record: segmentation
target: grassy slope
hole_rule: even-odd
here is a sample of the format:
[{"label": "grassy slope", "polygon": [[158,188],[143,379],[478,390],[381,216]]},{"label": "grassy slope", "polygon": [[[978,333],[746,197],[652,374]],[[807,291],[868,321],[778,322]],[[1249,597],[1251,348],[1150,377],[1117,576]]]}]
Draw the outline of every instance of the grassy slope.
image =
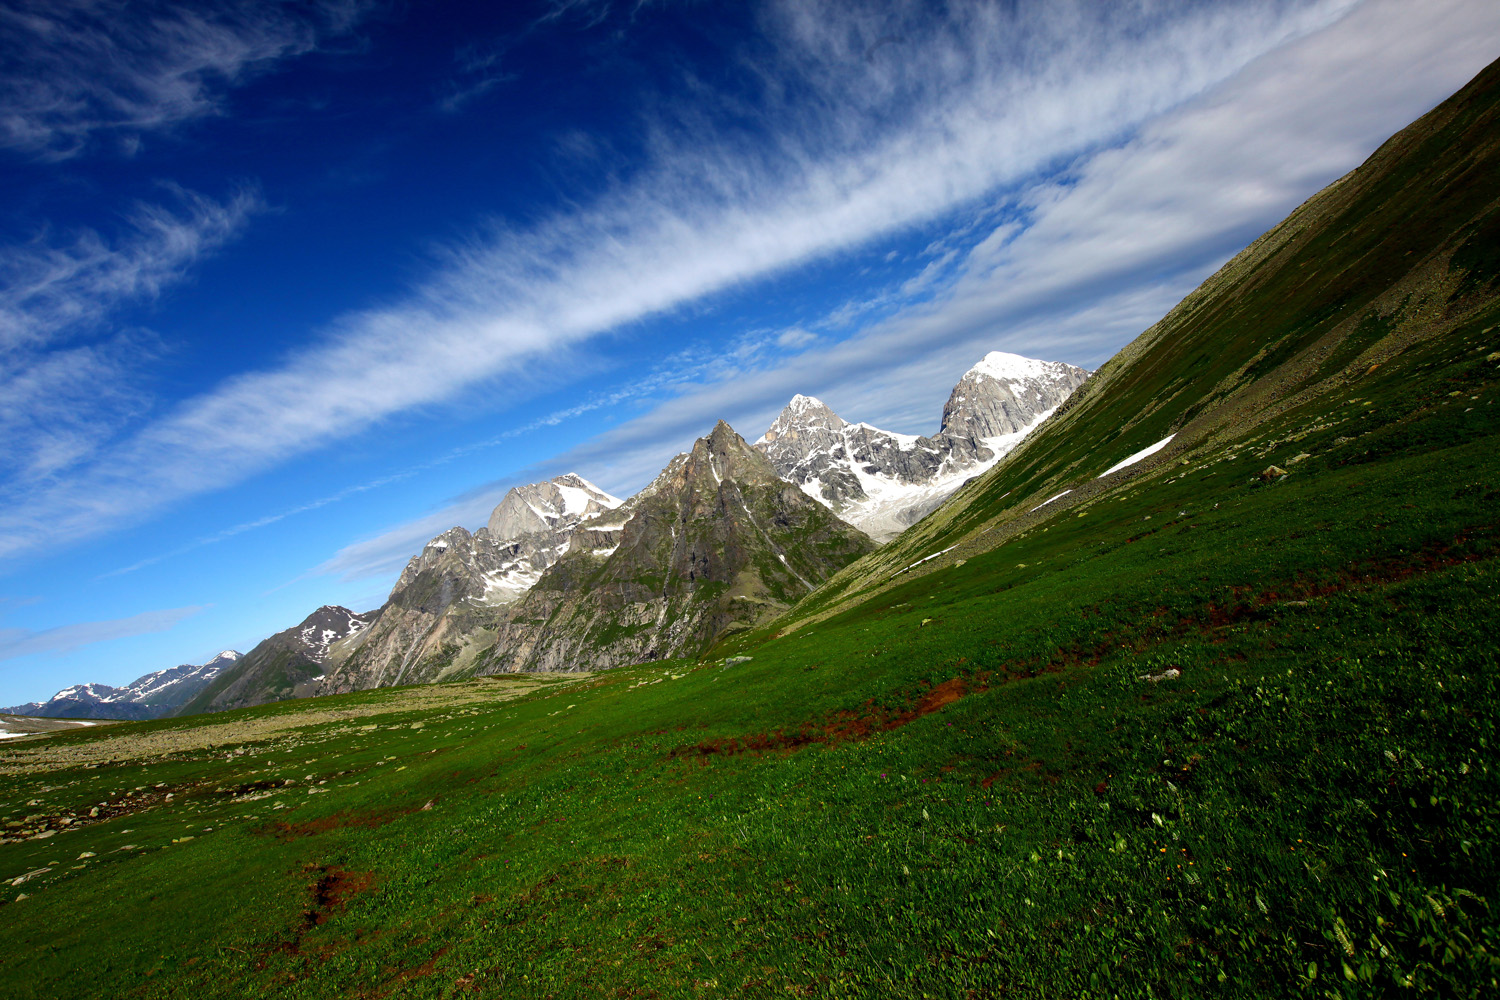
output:
[{"label": "grassy slope", "polygon": [[[1003,462],[938,511],[869,559],[846,570],[788,623],[866,598],[905,566],[954,546],[956,550],[925,569],[995,546],[1027,523],[1030,509],[1067,488],[1075,492],[1059,502],[1071,506],[1150,466],[1214,456],[1264,431],[1263,423],[1313,400],[1327,412],[1352,395],[1370,397],[1364,381],[1371,364],[1384,363],[1418,339],[1447,335],[1491,302],[1493,282],[1500,273],[1500,185],[1500,65],[1495,65],[1449,101],[1386,143],[1361,168],[1313,198],[1223,268],[1091,378],[1064,409]],[[1175,433],[1173,445],[1150,461],[1100,484],[1093,479],[1122,458]]]},{"label": "grassy slope", "polygon": [[[670,663],[610,672],[579,686],[515,701],[409,711],[388,691],[46,738],[66,747],[137,733],[144,758],[0,778],[0,812],[8,821],[118,800],[113,791],[166,783],[174,800],[43,839],[0,845],[0,876],[57,867],[9,891],[0,912],[0,992],[7,996],[772,996],[795,990],[839,996],[1218,996],[1493,995],[1497,985],[1500,788],[1493,762],[1500,693],[1500,447],[1500,333],[1483,270],[1441,331],[1407,339],[1351,389],[1282,396],[1248,431],[1223,423],[1189,459],[1022,521],[1001,545],[889,586],[778,639],[736,637],[749,662]],[[144,743],[165,730],[363,706],[387,713],[258,743],[231,760],[232,742],[161,758]],[[1084,475],[1164,431],[1144,426],[1139,440],[1075,457]],[[247,803],[223,791],[291,777],[298,785]],[[1272,460],[1293,472],[1269,484],[1256,476]]]}]

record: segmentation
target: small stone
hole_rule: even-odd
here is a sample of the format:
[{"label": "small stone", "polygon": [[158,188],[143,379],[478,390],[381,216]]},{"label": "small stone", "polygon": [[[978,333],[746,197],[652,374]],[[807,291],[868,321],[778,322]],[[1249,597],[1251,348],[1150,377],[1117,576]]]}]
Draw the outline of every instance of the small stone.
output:
[{"label": "small stone", "polygon": [[78,856],[78,860],[81,860],[94,857],[96,856],[95,852],[87,851],[82,853]]},{"label": "small stone", "polygon": [[1486,362],[1495,362],[1500,361],[1500,351],[1489,354],[1486,358]]},{"label": "small stone", "polygon": [[1295,464],[1305,460],[1312,456],[1308,453],[1303,452],[1295,456],[1289,460],[1289,464]]},{"label": "small stone", "polygon": [[1260,478],[1267,481],[1275,480],[1288,474],[1286,470],[1273,464],[1266,469],[1260,474]]}]

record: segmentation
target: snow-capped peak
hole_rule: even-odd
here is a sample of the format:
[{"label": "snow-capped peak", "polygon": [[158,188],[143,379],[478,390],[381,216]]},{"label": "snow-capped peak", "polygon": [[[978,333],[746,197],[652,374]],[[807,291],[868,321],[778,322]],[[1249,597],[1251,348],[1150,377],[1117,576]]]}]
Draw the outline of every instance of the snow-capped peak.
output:
[{"label": "snow-capped peak", "polygon": [[965,373],[965,377],[972,375],[983,375],[999,381],[1019,380],[1043,378],[1059,367],[1059,363],[1042,361],[1000,351],[991,351]]},{"label": "snow-capped peak", "polygon": [[619,507],[624,501],[610,494],[578,474],[570,472],[554,478],[552,482],[561,488],[568,487],[584,491],[589,495],[586,499],[591,499],[602,506],[612,509]]},{"label": "snow-capped peak", "polygon": [[220,652],[208,662],[215,660],[226,659],[233,661],[240,659],[242,654],[233,650],[225,650]]}]

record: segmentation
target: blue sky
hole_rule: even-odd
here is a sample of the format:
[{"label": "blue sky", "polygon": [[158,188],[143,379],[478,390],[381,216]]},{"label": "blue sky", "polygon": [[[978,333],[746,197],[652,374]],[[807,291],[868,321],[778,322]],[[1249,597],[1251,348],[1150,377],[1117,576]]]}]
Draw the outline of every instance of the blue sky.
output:
[{"label": "blue sky", "polygon": [[456,523],[477,528],[508,486],[571,470],[626,496],[721,417],[753,439],[794,392],[819,395],[846,417],[905,432],[933,432],[951,384],[988,349],[1097,366],[1253,238],[1500,55],[1500,6],[1481,0],[1287,0],[886,3],[478,3],[0,0],[0,705],[45,698],[71,682],[124,683],[145,672],[250,646],[327,602],[374,609],[421,542]]}]

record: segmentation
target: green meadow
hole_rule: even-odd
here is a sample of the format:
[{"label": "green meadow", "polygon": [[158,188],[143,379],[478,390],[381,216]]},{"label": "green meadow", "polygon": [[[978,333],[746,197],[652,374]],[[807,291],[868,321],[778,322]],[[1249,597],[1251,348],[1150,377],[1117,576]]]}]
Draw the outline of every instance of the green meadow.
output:
[{"label": "green meadow", "polygon": [[13,741],[1,749],[0,992],[7,997],[992,997],[1483,997],[1500,990],[1500,793],[1493,759],[1500,694],[1500,455],[1495,330],[1476,325],[1413,347],[1348,393],[1293,409],[1244,438],[1032,523],[996,549],[886,589],[830,618],[738,636],[698,660],[661,662],[574,679],[503,677],[351,695]]}]

